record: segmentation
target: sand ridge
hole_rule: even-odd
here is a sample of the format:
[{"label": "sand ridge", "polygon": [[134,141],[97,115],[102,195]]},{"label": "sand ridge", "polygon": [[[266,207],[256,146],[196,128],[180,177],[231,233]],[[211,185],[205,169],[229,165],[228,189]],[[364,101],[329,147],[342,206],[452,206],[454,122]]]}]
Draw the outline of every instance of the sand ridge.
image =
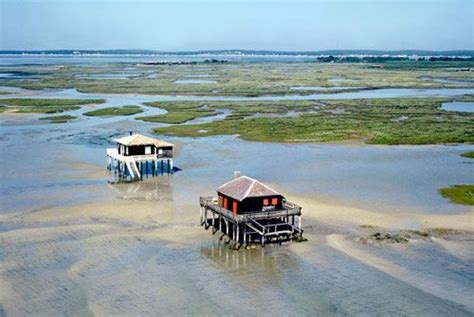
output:
[{"label": "sand ridge", "polygon": [[421,271],[414,272],[399,265],[376,255],[370,253],[365,250],[358,244],[345,239],[342,235],[333,234],[326,237],[328,245],[335,249],[348,255],[364,263],[405,282],[414,287],[418,288],[435,296],[449,301],[453,301],[466,307],[474,313],[474,302],[472,301],[471,290],[468,288],[463,288],[447,279],[442,276],[436,276],[430,275],[429,278]]},{"label": "sand ridge", "polygon": [[418,212],[392,213],[385,213],[334,203],[321,202],[314,198],[291,195],[289,199],[298,202],[303,208],[304,214],[304,218],[310,218],[316,221],[335,226],[361,226],[366,225],[378,227],[391,230],[396,230],[426,228],[444,228],[467,231],[474,231],[474,208],[467,206],[467,212],[456,214],[429,214]]}]

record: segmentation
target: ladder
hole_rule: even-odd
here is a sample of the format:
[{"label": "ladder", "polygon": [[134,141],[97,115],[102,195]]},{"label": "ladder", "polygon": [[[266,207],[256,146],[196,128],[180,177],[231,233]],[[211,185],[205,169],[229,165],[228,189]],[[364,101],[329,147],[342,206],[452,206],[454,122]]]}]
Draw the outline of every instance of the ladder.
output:
[{"label": "ladder", "polygon": [[128,170],[130,173],[132,180],[136,180],[140,178],[140,173],[137,166],[136,161],[132,159],[133,160],[127,160],[126,163]]}]

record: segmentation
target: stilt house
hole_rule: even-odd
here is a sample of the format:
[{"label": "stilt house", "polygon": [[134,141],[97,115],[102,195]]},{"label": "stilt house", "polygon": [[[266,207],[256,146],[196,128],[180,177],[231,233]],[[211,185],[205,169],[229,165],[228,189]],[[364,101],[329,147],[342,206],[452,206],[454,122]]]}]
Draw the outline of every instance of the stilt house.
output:
[{"label": "stilt house", "polygon": [[165,173],[172,173],[173,169],[173,144],[154,138],[149,137],[139,134],[134,134],[130,132],[130,136],[115,139],[116,144],[116,148],[107,149],[107,157],[108,169],[114,172],[120,180],[128,180],[130,181],[139,180],[145,177],[161,175]]},{"label": "stilt house", "polygon": [[266,185],[252,178],[236,173],[235,178],[219,187],[217,191],[217,197],[200,197],[201,213],[201,224],[207,229],[212,227],[213,235],[218,231],[229,237],[229,241],[236,246],[247,245],[256,242],[263,244],[271,242],[278,242],[302,239],[303,230],[301,228],[301,207],[286,200],[284,196]]}]

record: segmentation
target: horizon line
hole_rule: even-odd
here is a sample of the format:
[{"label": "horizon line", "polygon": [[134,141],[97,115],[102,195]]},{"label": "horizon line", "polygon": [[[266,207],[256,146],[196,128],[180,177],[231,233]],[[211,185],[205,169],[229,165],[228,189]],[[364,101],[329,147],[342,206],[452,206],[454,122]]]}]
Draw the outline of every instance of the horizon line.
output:
[{"label": "horizon line", "polygon": [[99,49],[89,48],[85,49],[73,48],[56,48],[52,49],[0,49],[0,53],[33,52],[31,53],[40,52],[85,52],[102,52],[109,51],[122,52],[127,51],[134,52],[151,52],[164,54],[165,53],[193,53],[216,52],[259,52],[266,53],[264,52],[291,53],[310,53],[333,52],[410,52],[427,52],[425,53],[434,52],[474,52],[474,48],[472,49],[415,49],[411,48],[407,49],[343,49],[339,48],[331,49],[297,50],[277,49],[240,49],[236,48],[222,49],[202,49],[180,50],[167,50],[136,48],[103,48]]}]

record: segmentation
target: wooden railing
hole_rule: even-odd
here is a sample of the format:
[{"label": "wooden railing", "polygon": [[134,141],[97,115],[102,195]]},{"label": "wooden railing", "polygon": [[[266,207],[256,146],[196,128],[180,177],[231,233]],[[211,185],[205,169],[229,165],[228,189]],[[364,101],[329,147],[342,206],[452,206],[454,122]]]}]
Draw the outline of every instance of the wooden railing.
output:
[{"label": "wooden railing", "polygon": [[173,158],[173,151],[164,151],[161,153],[157,154],[157,158]]},{"label": "wooden railing", "polygon": [[260,219],[278,217],[287,217],[297,215],[301,215],[301,207],[293,203],[289,202],[284,202],[281,209],[270,210],[266,211],[262,211],[262,210],[246,212],[241,214],[234,215],[232,211],[229,210],[218,205],[212,197],[200,197],[200,204],[209,208],[231,219],[234,219],[238,221],[245,221],[249,216],[255,219]]},{"label": "wooden railing", "polygon": [[253,230],[258,232],[259,234],[264,235],[265,235],[266,229],[266,227],[262,225],[255,220],[253,219],[249,216],[246,217],[246,218],[248,221],[247,225]]},{"label": "wooden railing", "polygon": [[220,214],[225,216],[230,219],[234,219],[240,221],[244,218],[240,215],[234,215],[233,212],[216,204],[212,196],[208,196],[210,197],[200,197],[200,202],[201,206],[205,206],[211,209],[216,212],[220,213]]},{"label": "wooden railing", "polygon": [[168,158],[173,158],[173,151],[171,150],[162,151],[161,153],[153,154],[130,155],[119,154],[117,149],[115,148],[110,148],[108,149],[107,150],[107,155],[115,159],[123,160],[123,161],[132,159],[137,161],[144,160],[150,160]]}]

